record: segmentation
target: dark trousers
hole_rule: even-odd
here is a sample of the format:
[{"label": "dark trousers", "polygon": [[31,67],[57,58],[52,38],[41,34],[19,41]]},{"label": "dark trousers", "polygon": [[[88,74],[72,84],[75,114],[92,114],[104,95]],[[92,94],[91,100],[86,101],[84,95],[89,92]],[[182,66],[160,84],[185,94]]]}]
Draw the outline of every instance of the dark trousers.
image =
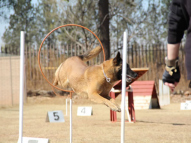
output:
[{"label": "dark trousers", "polygon": [[191,46],[190,49],[186,48],[185,51],[185,63],[187,71],[187,79],[190,80],[191,80]]}]

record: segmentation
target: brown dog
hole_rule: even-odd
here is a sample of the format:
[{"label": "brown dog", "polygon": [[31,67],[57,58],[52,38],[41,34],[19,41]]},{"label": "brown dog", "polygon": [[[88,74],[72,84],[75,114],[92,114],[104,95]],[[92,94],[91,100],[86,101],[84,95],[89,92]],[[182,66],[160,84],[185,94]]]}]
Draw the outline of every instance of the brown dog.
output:
[{"label": "brown dog", "polygon": [[[93,66],[87,66],[84,61],[87,61],[94,57],[95,57],[102,51],[102,47],[97,47],[92,50],[84,55],[71,57],[69,58],[59,66],[55,73],[55,79],[53,84],[55,85],[59,85],[65,88],[68,87],[72,88],[73,91],[79,95],[86,95],[90,98],[89,99],[97,103],[101,103],[104,104],[112,109],[112,110],[121,112],[121,110],[114,100],[109,97],[109,93],[115,82],[122,79],[122,60],[119,51],[116,56],[116,57],[109,60],[103,62],[102,64]],[[127,79],[131,79],[137,77],[137,73],[133,72],[130,68],[128,64],[127,65]]]}]

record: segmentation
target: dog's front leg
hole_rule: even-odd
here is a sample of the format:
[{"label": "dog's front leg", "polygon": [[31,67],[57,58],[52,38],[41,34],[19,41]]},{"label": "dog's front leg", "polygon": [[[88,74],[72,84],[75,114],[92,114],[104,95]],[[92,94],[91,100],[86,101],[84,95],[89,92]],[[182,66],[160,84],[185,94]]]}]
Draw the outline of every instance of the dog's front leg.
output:
[{"label": "dog's front leg", "polygon": [[108,99],[105,98],[98,94],[99,93],[93,92],[95,93],[89,93],[90,100],[97,103],[104,104],[110,108],[111,110],[119,112],[121,111],[120,107],[114,102],[112,98],[108,97]]}]

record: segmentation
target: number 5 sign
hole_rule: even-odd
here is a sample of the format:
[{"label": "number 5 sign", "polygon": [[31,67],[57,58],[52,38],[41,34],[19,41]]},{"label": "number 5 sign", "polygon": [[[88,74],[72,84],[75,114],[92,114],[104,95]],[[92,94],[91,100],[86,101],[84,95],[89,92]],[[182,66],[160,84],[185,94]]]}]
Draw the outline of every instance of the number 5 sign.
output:
[{"label": "number 5 sign", "polygon": [[50,111],[47,113],[46,122],[65,122],[63,113],[61,112],[63,111]]}]

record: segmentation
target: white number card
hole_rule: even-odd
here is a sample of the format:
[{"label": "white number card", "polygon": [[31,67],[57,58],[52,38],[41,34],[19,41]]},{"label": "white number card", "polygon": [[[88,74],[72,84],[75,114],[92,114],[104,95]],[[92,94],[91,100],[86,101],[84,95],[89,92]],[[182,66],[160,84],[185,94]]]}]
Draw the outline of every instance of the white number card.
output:
[{"label": "white number card", "polygon": [[46,119],[46,122],[65,122],[63,112],[61,111],[48,111]]},{"label": "white number card", "polygon": [[89,116],[93,115],[93,112],[92,107],[78,107],[77,114],[77,116]]},{"label": "white number card", "polygon": [[[49,139],[43,138],[39,138],[27,137],[23,137],[23,141],[22,139],[23,143],[50,143]],[[18,143],[20,143],[19,140]]]},{"label": "white number card", "polygon": [[191,105],[191,100],[186,100],[186,103],[190,103]]},{"label": "white number card", "polygon": [[179,109],[184,110],[191,110],[191,103],[189,102],[185,102],[187,103],[181,103],[181,108]]}]

